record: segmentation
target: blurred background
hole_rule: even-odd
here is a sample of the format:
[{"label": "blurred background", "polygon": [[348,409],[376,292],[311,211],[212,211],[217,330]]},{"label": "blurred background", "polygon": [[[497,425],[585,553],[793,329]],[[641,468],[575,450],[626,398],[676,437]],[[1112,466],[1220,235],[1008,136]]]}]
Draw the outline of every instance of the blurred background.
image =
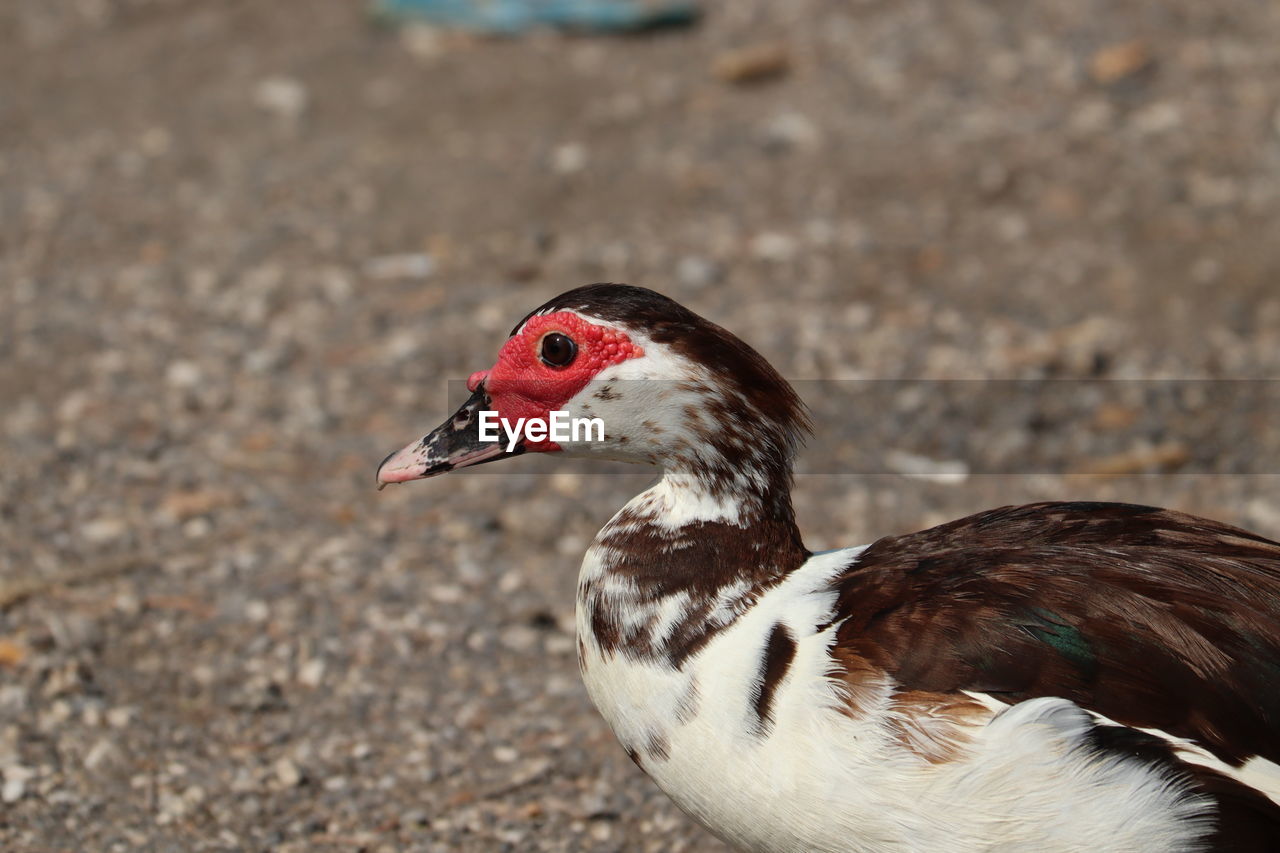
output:
[{"label": "blurred background", "polygon": [[[796,506],[811,549],[857,544],[1002,504],[1063,497],[1173,505],[1280,537],[1280,465],[1256,449],[1275,446],[1275,403],[1258,402],[1206,429],[1212,394],[1153,418],[1141,395],[1087,396],[1067,417],[1025,401],[963,407],[976,380],[1204,380],[1276,378],[1280,362],[1280,5],[1262,0],[1115,3],[1074,0],[708,1],[699,20],[631,36],[534,30],[498,39],[373,14],[362,1],[6,0],[0,7],[0,840],[3,850],[722,851],[628,762],[579,686],[571,624],[577,562],[594,533],[649,477],[623,468],[606,476],[524,460],[377,494],[376,462],[448,415],[447,382],[489,365],[511,324],[549,296],[590,281],[622,281],[662,290],[745,338],[799,385],[818,416],[819,435],[797,485]],[[966,458],[970,433],[998,448],[1045,448],[1027,470]],[[856,379],[912,381],[859,402]],[[832,466],[847,453],[876,464]]]}]

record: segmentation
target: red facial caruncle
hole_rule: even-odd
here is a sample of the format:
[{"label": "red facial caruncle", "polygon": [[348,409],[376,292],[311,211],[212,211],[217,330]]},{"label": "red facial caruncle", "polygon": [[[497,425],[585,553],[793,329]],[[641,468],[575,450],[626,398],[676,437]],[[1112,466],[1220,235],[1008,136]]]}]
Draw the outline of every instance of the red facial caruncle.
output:
[{"label": "red facial caruncle", "polygon": [[[643,349],[630,341],[626,334],[613,328],[593,324],[573,312],[563,311],[530,318],[519,332],[504,344],[492,369],[471,374],[466,385],[473,391],[483,382],[493,408],[501,418],[514,425],[518,418],[548,419],[551,411],[561,408],[604,368],[645,354]],[[556,442],[524,442],[527,451],[551,451],[560,449]]]}]

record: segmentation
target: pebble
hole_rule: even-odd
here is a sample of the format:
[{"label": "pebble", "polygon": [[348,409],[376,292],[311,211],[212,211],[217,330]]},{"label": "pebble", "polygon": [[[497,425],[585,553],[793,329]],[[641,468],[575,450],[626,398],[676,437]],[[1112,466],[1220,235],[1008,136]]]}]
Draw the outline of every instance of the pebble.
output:
[{"label": "pebble", "polygon": [[970,473],[968,464],[962,460],[939,460],[897,449],[891,449],[884,454],[885,466],[892,472],[943,485],[959,485],[967,481]]},{"label": "pebble", "polygon": [[119,748],[111,738],[102,738],[96,741],[85,756],[83,761],[85,768],[92,772],[98,772],[110,768],[121,767],[124,757]]},{"label": "pebble", "polygon": [[1176,130],[1182,126],[1184,122],[1181,108],[1175,103],[1167,101],[1162,101],[1145,106],[1134,114],[1130,120],[1131,126],[1141,134],[1148,135],[1164,133]]},{"label": "pebble", "polygon": [[1187,179],[1188,194],[1193,205],[1202,208],[1224,207],[1234,204],[1239,196],[1239,191],[1234,181],[1225,176],[1212,175],[1199,171],[1193,171]]},{"label": "pebble", "polygon": [[791,70],[791,56],[786,46],[778,43],[760,43],[737,48],[719,53],[712,63],[712,74],[722,81],[738,85],[755,84],[777,79],[786,75]]},{"label": "pebble", "polygon": [[310,99],[307,87],[300,81],[295,78],[283,76],[273,76],[259,81],[254,88],[254,100],[259,107],[286,119],[297,119],[306,111]]},{"label": "pebble", "polygon": [[366,277],[379,281],[399,279],[426,279],[436,271],[436,263],[431,255],[424,253],[403,253],[380,256],[368,259],[363,266],[363,272]]},{"label": "pebble", "polygon": [[410,23],[401,27],[399,31],[401,44],[409,54],[419,61],[431,62],[445,56],[450,36],[437,28],[418,23]]},{"label": "pebble", "polygon": [[186,521],[182,526],[182,531],[184,536],[189,539],[200,539],[206,537],[212,532],[213,526],[209,519],[202,517],[197,517]]},{"label": "pebble", "polygon": [[678,260],[676,270],[676,278],[681,285],[690,289],[699,290],[722,280],[724,274],[723,267],[713,260],[699,255],[685,255]]},{"label": "pebble", "polygon": [[25,779],[19,778],[11,778],[6,776],[2,788],[0,788],[0,800],[6,803],[14,803],[21,799],[25,795],[26,787]]},{"label": "pebble", "polygon": [[292,760],[286,757],[281,757],[273,764],[273,773],[278,784],[285,788],[294,788],[301,784],[303,777],[302,771]]},{"label": "pebble", "polygon": [[790,111],[777,114],[764,125],[761,135],[762,143],[767,151],[784,152],[794,150],[812,150],[819,145],[821,134],[816,124],[804,114],[798,112]]},{"label": "pebble", "polygon": [[129,524],[125,519],[116,517],[102,517],[84,523],[79,530],[80,535],[87,542],[93,544],[102,544],[122,538],[129,531]]},{"label": "pebble", "polygon": [[758,234],[752,240],[750,246],[751,253],[758,259],[770,262],[781,263],[792,260],[798,252],[799,245],[796,239],[784,233],[771,231]]},{"label": "pebble", "polygon": [[298,675],[298,681],[305,686],[314,688],[320,685],[324,681],[325,665],[322,659],[314,658],[306,662],[299,668]]},{"label": "pebble", "polygon": [[1191,450],[1185,443],[1174,440],[1151,446],[1139,447],[1113,455],[1083,461],[1074,466],[1072,473],[1100,477],[1117,477],[1136,474],[1178,470],[1191,459]]},{"label": "pebble", "polygon": [[27,790],[27,783],[33,779],[36,774],[34,769],[18,764],[11,764],[0,768],[0,773],[3,777],[4,781],[0,789],[0,801],[7,803],[13,803],[23,798]]},{"label": "pebble", "polygon": [[219,489],[176,490],[167,494],[162,501],[159,510],[160,514],[169,520],[184,521],[194,517],[206,514],[214,510],[234,503],[235,499],[228,491]]},{"label": "pebble", "polygon": [[246,619],[252,622],[259,623],[263,623],[270,619],[271,613],[270,606],[264,601],[255,599],[247,602],[244,607],[244,614]]},{"label": "pebble", "polygon": [[195,361],[180,359],[170,363],[166,369],[165,376],[169,385],[177,389],[187,390],[196,388],[203,383],[203,373],[201,368]]},{"label": "pebble", "polygon": [[551,161],[552,168],[557,174],[568,175],[580,172],[586,167],[588,160],[588,153],[586,147],[579,143],[568,143],[557,146],[552,152]]},{"label": "pebble", "polygon": [[1132,40],[1106,46],[1094,53],[1089,62],[1089,73],[1094,82],[1103,85],[1111,85],[1133,76],[1150,67],[1155,62],[1148,44],[1140,40]]},{"label": "pebble", "polygon": [[[0,686],[0,715],[15,716],[26,711],[29,706],[29,690],[21,684],[5,684]],[[9,663],[5,666],[11,666],[15,664]]]},{"label": "pebble", "polygon": [[124,728],[131,724],[135,716],[134,708],[122,706],[112,708],[107,711],[105,717],[108,724],[112,727],[118,729]]}]

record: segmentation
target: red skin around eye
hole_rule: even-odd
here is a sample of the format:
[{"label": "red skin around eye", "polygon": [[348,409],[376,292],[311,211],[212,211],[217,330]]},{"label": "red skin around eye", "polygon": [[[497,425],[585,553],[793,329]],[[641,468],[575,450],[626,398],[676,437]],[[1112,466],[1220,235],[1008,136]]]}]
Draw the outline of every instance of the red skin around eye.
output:
[{"label": "red skin around eye", "polygon": [[[514,428],[516,420],[533,418],[548,419],[551,411],[560,408],[604,368],[644,354],[642,349],[620,331],[590,323],[571,311],[532,317],[517,334],[504,343],[493,369],[472,374],[467,383],[469,390],[474,391],[483,381],[495,411]],[[553,331],[565,334],[577,344],[577,355],[567,367],[559,368],[547,365],[539,357],[542,338]],[[551,451],[560,449],[556,442],[524,442],[528,451]]]}]

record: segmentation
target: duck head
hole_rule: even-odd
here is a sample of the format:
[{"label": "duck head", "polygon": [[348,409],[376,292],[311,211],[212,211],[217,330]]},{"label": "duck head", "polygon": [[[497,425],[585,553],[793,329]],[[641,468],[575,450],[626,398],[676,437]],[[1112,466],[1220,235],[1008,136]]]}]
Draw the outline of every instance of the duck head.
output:
[{"label": "duck head", "polygon": [[626,285],[595,284],[568,291],[534,310],[516,325],[491,368],[473,373],[466,384],[473,395],[438,428],[384,459],[376,472],[379,487],[433,476],[461,468],[533,452],[604,458],[658,466],[711,482],[747,484],[789,474],[792,456],[808,425],[806,411],[794,391],[760,355],[735,336],[655,291]]}]

